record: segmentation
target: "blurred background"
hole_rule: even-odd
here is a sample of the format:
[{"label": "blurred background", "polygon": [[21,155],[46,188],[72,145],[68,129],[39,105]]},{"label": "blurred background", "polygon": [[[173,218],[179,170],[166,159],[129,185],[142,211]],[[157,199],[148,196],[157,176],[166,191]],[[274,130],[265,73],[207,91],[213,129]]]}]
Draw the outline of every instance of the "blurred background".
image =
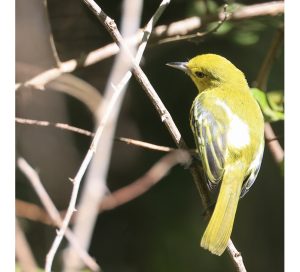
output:
[{"label": "blurred background", "polygon": [[[94,230],[89,251],[105,271],[190,271],[235,271],[227,253],[218,258],[199,247],[199,242],[207,223],[203,217],[203,207],[189,171],[178,164],[154,187],[141,196],[115,209],[101,213],[98,217]],[[254,86],[260,67],[278,30],[283,24],[283,14],[225,22],[216,32],[195,41],[184,40],[166,43],[150,42],[142,59],[141,66],[172,116],[188,146],[194,148],[193,138],[189,125],[189,110],[196,93],[192,81],[182,73],[169,68],[164,64],[174,61],[186,61],[198,54],[215,53],[226,57],[245,73],[250,86]],[[50,29],[59,59],[63,62],[73,58],[78,59],[91,51],[111,43],[111,39],[103,27],[82,1],[66,0],[47,0],[47,13],[36,13],[44,9],[39,0],[21,1],[16,0],[16,82],[23,82],[55,65],[55,61],[49,52],[49,44],[41,34],[39,26],[48,16]],[[284,187],[283,174],[266,146],[260,173],[249,193],[240,201],[233,230],[232,239],[241,253],[248,271],[283,271],[284,259]],[[50,127],[39,127],[16,124],[16,156],[22,156],[37,170],[43,183],[58,209],[63,210],[67,208],[72,188],[68,178],[74,176],[90,145],[91,138]],[[16,113],[18,117],[64,123],[94,131],[94,116],[90,109],[80,101],[62,92],[50,91],[58,87],[53,84],[43,91],[22,86],[16,94]],[[115,136],[136,139],[160,145],[175,147],[174,143],[151,103],[138,83],[132,77],[122,105]],[[108,189],[112,192],[129,184],[141,176],[165,154],[114,141],[107,180]],[[193,16],[208,18],[222,9],[224,1],[173,0],[159,20],[157,25],[168,24]],[[38,265],[43,268],[46,255],[56,234],[54,227],[19,216],[18,218]],[[87,67],[76,69],[71,75],[90,84],[98,92],[103,94],[115,56]],[[276,55],[267,84],[267,91],[284,90],[284,52],[282,43]],[[16,169],[16,199],[42,205],[24,175]],[[97,1],[108,15],[120,24],[122,9],[122,1]],[[161,2],[157,0],[144,0],[140,27],[145,25]],[[271,123],[281,145],[284,145],[284,122]],[[251,5],[270,1],[228,1],[229,11],[240,5]],[[199,31],[207,31],[216,25],[216,21],[203,24]],[[53,271],[61,271],[61,256],[55,259]],[[68,245],[65,240],[60,248],[60,252]]]}]

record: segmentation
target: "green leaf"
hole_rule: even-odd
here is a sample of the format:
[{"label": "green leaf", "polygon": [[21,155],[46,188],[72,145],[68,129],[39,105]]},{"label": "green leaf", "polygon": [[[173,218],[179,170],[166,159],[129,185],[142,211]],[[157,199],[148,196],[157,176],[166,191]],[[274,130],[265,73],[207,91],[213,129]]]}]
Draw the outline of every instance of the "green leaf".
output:
[{"label": "green leaf", "polygon": [[268,100],[272,108],[273,109],[277,111],[283,112],[284,110],[284,96],[282,91],[276,90],[277,91],[272,91],[267,93]]},{"label": "green leaf", "polygon": [[255,88],[251,88],[252,95],[254,96],[258,103],[259,104],[264,116],[266,122],[274,122],[282,120],[284,120],[283,103],[283,93],[280,91],[274,91],[267,93],[259,89]]},{"label": "green leaf", "polygon": [[258,42],[259,38],[259,35],[255,32],[249,31],[247,32],[237,32],[233,37],[234,41],[239,44],[245,46],[252,45]]}]

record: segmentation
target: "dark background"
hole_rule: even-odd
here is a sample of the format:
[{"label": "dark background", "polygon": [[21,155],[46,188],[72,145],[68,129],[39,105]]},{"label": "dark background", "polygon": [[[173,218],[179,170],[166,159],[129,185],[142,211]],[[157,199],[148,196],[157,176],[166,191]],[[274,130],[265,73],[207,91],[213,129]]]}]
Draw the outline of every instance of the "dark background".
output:
[{"label": "dark background", "polygon": [[[114,210],[102,213],[98,218],[89,253],[97,259],[104,271],[233,271],[233,266],[227,254],[217,257],[199,247],[199,242],[206,225],[202,215],[203,211],[199,196],[189,171],[177,165],[163,180],[142,196]],[[189,124],[189,109],[197,91],[190,79],[183,74],[167,67],[165,63],[175,61],[185,61],[198,54],[207,53],[214,53],[222,55],[230,60],[244,72],[250,85],[254,82],[260,67],[278,27],[284,21],[282,16],[258,18],[225,24],[218,33],[207,36],[201,41],[197,43],[185,41],[157,45],[153,44],[147,48],[142,61],[142,67],[173,118],[183,137],[191,148],[194,144]],[[248,271],[283,271],[284,258],[284,212],[283,201],[284,189],[283,176],[266,147],[261,169],[255,184],[247,195],[240,202],[235,221],[232,239],[241,252]],[[80,1],[70,1],[48,0],[48,7],[50,22],[59,56],[62,61],[75,58],[112,41],[100,23]],[[130,82],[121,112],[117,129],[116,136],[128,137],[166,146],[175,146],[154,108],[138,83],[133,78]],[[108,187],[112,191],[127,185],[145,173],[163,154],[115,142],[108,179]],[[44,259],[55,234],[54,229],[41,224],[22,220],[27,235],[40,266],[44,266]],[[90,139],[80,136],[73,135],[77,149],[80,155],[72,173],[59,169],[61,177],[54,180],[52,195],[57,198],[57,205],[62,209],[67,207],[71,186],[65,191],[61,190],[60,184],[65,183],[69,176],[73,176],[90,143]],[[113,57],[92,66],[77,70],[74,74],[90,83],[102,92],[106,84]],[[196,7],[200,1],[192,1],[174,0],[169,6],[157,24],[166,24],[197,14]],[[93,130],[93,119],[91,113],[79,102],[71,98],[67,98],[68,111],[71,125]],[[283,62],[284,58],[282,47],[273,65],[268,84],[267,90],[283,90],[284,84]],[[17,171],[16,198],[39,203],[26,179]],[[121,1],[99,1],[105,12],[119,23],[121,11]],[[161,2],[146,0],[143,9],[142,26],[146,23]],[[57,157],[65,155],[59,153],[48,156],[47,150],[39,157],[49,164]],[[283,121],[273,125],[275,131],[283,145]],[[51,180],[52,173],[43,172],[42,162],[36,161],[35,166]],[[46,128],[26,128],[37,136]],[[23,131],[17,128],[17,143],[21,140]],[[239,1],[247,6],[261,1],[250,1]],[[49,133],[55,143],[55,129],[49,129]],[[42,117],[32,114],[36,119],[47,120],[47,113]],[[215,1],[216,5],[221,6],[223,1]],[[17,153],[22,153],[22,149],[17,146]]]}]

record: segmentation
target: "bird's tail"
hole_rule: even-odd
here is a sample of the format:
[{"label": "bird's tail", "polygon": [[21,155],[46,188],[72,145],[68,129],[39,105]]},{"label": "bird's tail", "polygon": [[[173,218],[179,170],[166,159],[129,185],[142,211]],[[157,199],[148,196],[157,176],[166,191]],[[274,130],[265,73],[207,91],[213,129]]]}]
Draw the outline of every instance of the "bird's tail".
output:
[{"label": "bird's tail", "polygon": [[201,240],[201,247],[202,247],[208,250],[212,253],[220,256],[224,252],[226,248],[231,235],[232,230],[235,216],[240,195],[244,176],[244,171],[241,171],[241,167],[231,167],[228,169],[226,169],[223,177],[220,190],[215,208],[211,218]]}]

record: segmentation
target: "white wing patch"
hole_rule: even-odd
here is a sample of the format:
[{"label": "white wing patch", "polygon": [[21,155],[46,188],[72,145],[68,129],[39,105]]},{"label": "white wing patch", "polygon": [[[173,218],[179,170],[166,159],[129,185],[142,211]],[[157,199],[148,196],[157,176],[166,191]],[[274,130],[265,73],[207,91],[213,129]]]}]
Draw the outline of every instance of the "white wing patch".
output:
[{"label": "white wing patch", "polygon": [[250,144],[250,139],[249,128],[247,124],[241,120],[238,116],[233,113],[226,103],[218,99],[217,98],[216,103],[216,104],[222,107],[226,113],[230,121],[230,122],[227,134],[227,141],[228,145],[238,149],[241,149],[249,144]]}]

